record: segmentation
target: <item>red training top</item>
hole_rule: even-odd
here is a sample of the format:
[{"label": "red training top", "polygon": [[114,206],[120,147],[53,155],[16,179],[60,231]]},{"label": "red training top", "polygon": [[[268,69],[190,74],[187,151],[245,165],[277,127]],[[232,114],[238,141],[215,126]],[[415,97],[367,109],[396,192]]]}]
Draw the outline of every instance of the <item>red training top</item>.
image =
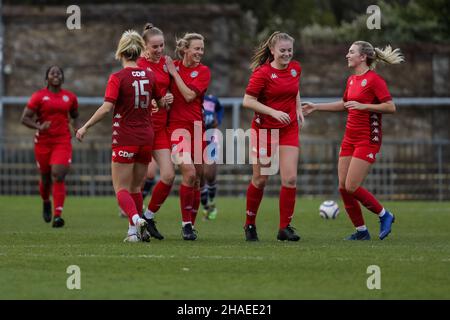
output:
[{"label": "red training top", "polygon": [[[371,70],[362,75],[353,75],[348,78],[347,84],[343,98],[343,102],[352,101],[356,101],[362,104],[380,104],[392,100],[391,96],[384,79],[375,72]],[[373,144],[381,144],[382,136],[382,114],[365,110],[348,110],[348,115],[345,134],[345,138],[352,143],[361,142],[365,142]]]},{"label": "red training top", "polygon": [[50,127],[48,129],[36,132],[35,139],[35,143],[55,144],[60,143],[70,143],[71,135],[69,125],[69,112],[78,109],[78,102],[75,94],[67,90],[62,89],[58,92],[54,93],[47,88],[43,88],[35,92],[31,97],[27,105],[28,108],[34,111],[37,115],[37,120],[40,124],[46,121],[51,121]]},{"label": "red training top", "polygon": [[203,121],[202,109],[203,99],[208,87],[210,80],[210,71],[208,67],[202,64],[192,68],[188,68],[183,65],[182,61],[176,60],[174,63],[182,79],[186,85],[188,87],[196,93],[196,98],[191,102],[186,102],[175,81],[172,81],[170,85],[170,90],[174,97],[174,101],[170,109],[169,120],[170,123],[177,122],[186,122]]},{"label": "red training top", "polygon": [[104,101],[114,103],[112,143],[112,147],[123,146],[131,146],[152,145],[154,134],[151,121],[151,99],[161,100],[161,95],[156,85],[155,77],[153,73],[141,68],[126,67],[110,76],[107,86]]},{"label": "red training top", "polygon": [[[286,69],[281,70],[273,68],[270,63],[266,63],[255,69],[250,78],[249,83],[246,89],[246,94],[255,97],[261,103],[272,108],[289,114],[292,123],[297,121],[296,102],[296,98],[299,91],[301,68],[299,62],[292,60]],[[288,125],[282,123],[268,115],[262,114],[255,112],[255,116],[253,120],[259,128],[281,128]]]},{"label": "red training top", "polygon": [[[140,56],[137,61],[138,66],[149,71],[153,71],[156,79],[157,86],[161,92],[161,96],[165,96],[168,91],[170,84],[171,79],[167,69],[165,57],[161,57],[161,58],[157,64]],[[166,128],[167,124],[168,113],[165,108],[160,108],[157,112],[152,113],[152,119],[153,129],[156,131]]]}]

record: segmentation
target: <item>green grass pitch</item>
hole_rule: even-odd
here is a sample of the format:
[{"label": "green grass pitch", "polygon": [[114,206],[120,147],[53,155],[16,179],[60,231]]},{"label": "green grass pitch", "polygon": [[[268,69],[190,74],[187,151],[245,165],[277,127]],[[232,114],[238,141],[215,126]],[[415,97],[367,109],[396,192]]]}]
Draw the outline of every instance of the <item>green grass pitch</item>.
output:
[{"label": "green grass pitch", "polygon": [[[341,213],[336,220],[324,220],[318,216],[318,206],[323,199],[313,200],[298,198],[293,223],[302,238],[298,243],[276,242],[278,219],[278,198],[264,198],[257,219],[260,243],[248,243],[244,241],[243,227],[246,198],[219,198],[217,204],[219,213],[216,221],[202,221],[200,215],[196,227],[199,233],[198,241],[188,242],[181,239],[179,204],[178,198],[170,197],[157,216],[158,228],[166,238],[162,242],[154,239],[149,243],[123,243],[127,228],[127,220],[119,218],[115,199],[111,197],[95,198],[67,197],[64,214],[66,228],[55,230],[41,218],[41,203],[39,197],[10,197],[2,196],[0,202],[0,299],[450,299],[450,206],[448,202],[385,202],[386,206],[394,212],[397,218],[390,236],[382,241],[378,240],[378,218],[365,210],[365,219],[374,240],[361,242],[347,242],[342,239],[354,230],[340,202]],[[66,272],[69,265],[78,265],[81,271],[81,290],[67,290],[66,281],[70,275]],[[369,290],[366,285],[369,275],[366,268],[371,265],[378,265],[381,271],[381,289]]]}]

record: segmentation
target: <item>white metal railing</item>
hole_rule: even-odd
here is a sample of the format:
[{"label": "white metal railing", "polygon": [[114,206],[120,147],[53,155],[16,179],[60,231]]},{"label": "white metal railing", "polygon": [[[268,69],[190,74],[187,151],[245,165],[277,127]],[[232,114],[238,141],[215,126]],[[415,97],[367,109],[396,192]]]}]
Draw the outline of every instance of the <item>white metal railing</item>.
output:
[{"label": "white metal railing", "polygon": [[[402,98],[394,98],[394,102],[399,106],[450,106],[450,97],[406,97]],[[232,128],[240,128],[240,111],[242,103],[242,97],[220,97],[219,99],[223,106],[227,108],[232,108]],[[18,96],[6,96],[2,98],[0,96],[0,127],[1,125],[3,111],[1,106],[13,105],[19,105],[24,106],[28,101],[30,97]],[[84,97],[78,97],[79,105],[90,105],[88,106],[96,105],[100,106],[103,102],[103,97]],[[302,101],[321,102],[330,102],[339,100],[343,97],[302,97]]]}]

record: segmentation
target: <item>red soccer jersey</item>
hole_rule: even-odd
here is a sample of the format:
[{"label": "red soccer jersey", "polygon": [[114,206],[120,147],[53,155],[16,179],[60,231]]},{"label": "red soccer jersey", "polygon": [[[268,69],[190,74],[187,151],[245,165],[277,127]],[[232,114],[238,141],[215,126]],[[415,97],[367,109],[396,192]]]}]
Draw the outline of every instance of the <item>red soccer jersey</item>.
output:
[{"label": "red soccer jersey", "polygon": [[[347,84],[343,98],[343,102],[352,101],[356,101],[362,104],[378,104],[392,100],[391,96],[384,79],[375,72],[371,70],[362,75],[353,75],[348,78]],[[374,144],[381,144],[382,136],[382,114],[363,110],[349,110],[345,134],[345,138],[354,143],[364,141]]]},{"label": "red soccer jersey", "polygon": [[114,104],[113,121],[112,146],[131,146],[152,145],[154,135],[151,120],[151,99],[161,100],[161,95],[157,87],[155,77],[153,73],[138,67],[137,68],[127,67],[111,75],[108,81],[104,100]]},{"label": "red soccer jersey", "polygon": [[46,121],[51,121],[50,127],[48,129],[36,132],[35,143],[48,143],[52,144],[61,143],[70,143],[71,135],[69,125],[69,112],[78,109],[78,102],[75,94],[67,90],[62,89],[57,93],[52,92],[46,88],[43,88],[32,95],[27,105],[27,107],[35,112],[38,118],[37,120],[40,124]]},{"label": "red soccer jersey", "polygon": [[[171,79],[167,69],[165,57],[161,57],[160,61],[157,64],[140,56],[137,61],[138,66],[149,71],[153,71],[156,78],[156,82],[162,96],[166,95],[168,91],[170,84]],[[156,131],[167,127],[167,120],[168,114],[166,108],[160,108],[157,113],[152,113],[152,119],[153,129]]]},{"label": "red soccer jersey", "polygon": [[[259,102],[271,108],[285,112],[290,115],[291,123],[297,121],[296,104],[296,98],[299,91],[301,68],[299,62],[293,60],[289,64],[287,68],[283,70],[274,69],[269,63],[262,65],[255,70],[251,76],[245,93],[256,98]],[[288,125],[282,123],[268,115],[255,113],[254,122],[261,128],[280,128]]]},{"label": "red soccer jersey", "polygon": [[187,103],[177,86],[175,81],[171,81],[170,90],[174,97],[174,101],[170,109],[169,122],[186,122],[203,121],[202,109],[203,99],[208,87],[210,80],[210,71],[207,66],[200,64],[197,67],[191,68],[184,67],[181,60],[176,60],[174,63],[181,77],[186,85],[198,95],[192,102]]}]

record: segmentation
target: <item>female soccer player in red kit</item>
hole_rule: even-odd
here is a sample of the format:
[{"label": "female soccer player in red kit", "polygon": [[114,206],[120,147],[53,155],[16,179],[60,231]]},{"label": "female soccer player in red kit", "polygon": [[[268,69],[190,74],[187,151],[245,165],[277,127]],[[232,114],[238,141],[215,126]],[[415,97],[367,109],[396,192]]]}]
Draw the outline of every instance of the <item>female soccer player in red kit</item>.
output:
[{"label": "female soccer player in red kit", "polygon": [[[152,114],[151,114],[154,136],[152,152],[153,158],[159,166],[160,170],[160,180],[156,185],[152,193],[151,200],[143,217],[147,222],[147,229],[152,237],[162,240],[164,237],[160,234],[155,225],[154,219],[154,215],[165,201],[171,190],[175,175],[174,168],[171,159],[170,146],[170,142],[167,130],[167,123],[168,113],[166,108],[157,108],[155,100],[152,100]],[[173,101],[173,95],[168,91],[171,81],[166,64],[166,60],[163,54],[165,44],[163,32],[148,22],[144,28],[143,37],[146,47],[145,53],[146,57],[140,57],[137,61],[137,65],[142,68],[153,72],[155,76],[157,85],[166,102],[170,105]],[[149,166],[149,171],[156,169],[152,162]]]},{"label": "female soccer player in red kit", "polygon": [[82,141],[89,128],[104,118],[113,109],[112,142],[112,177],[113,185],[119,205],[129,218],[129,227],[128,234],[124,241],[133,242],[151,240],[147,230],[147,222],[140,217],[143,203],[141,191],[141,186],[146,174],[148,165],[151,160],[154,134],[151,119],[151,100],[156,99],[159,107],[166,107],[164,98],[161,97],[153,72],[145,70],[137,66],[136,62],[145,46],[144,40],[137,32],[130,30],[123,33],[116,52],[116,59],[121,60],[123,69],[111,75],[108,81],[103,104],[77,133],[77,140]]},{"label": "female soccer player in red kit", "polygon": [[37,164],[41,174],[41,179],[39,183],[40,193],[43,200],[43,217],[46,222],[50,222],[52,218],[50,195],[51,188],[53,198],[54,212],[53,227],[64,227],[64,221],[61,217],[63,209],[66,193],[65,186],[65,177],[69,170],[72,154],[71,136],[69,122],[69,115],[74,121],[74,128],[78,128],[78,106],[77,97],[71,92],[61,88],[64,81],[64,77],[63,70],[57,66],[52,66],[46,70],[45,80],[47,81],[47,87],[40,90],[34,93],[24,110],[21,121],[26,126],[33,129],[37,129],[35,140],[35,156]]},{"label": "female soccer player in red kit", "polygon": [[349,68],[353,69],[353,75],[348,78],[346,89],[342,100],[337,102],[320,104],[306,103],[303,107],[303,111],[306,115],[316,110],[321,111],[347,111],[348,115],[345,133],[341,146],[338,165],[339,185],[339,190],[347,212],[357,232],[349,236],[346,240],[370,240],[370,235],[365,224],[359,202],[363,204],[366,208],[379,216],[380,222],[379,239],[384,239],[391,231],[391,226],[395,219],[393,214],[386,210],[371,193],[361,186],[366,177],[380,150],[382,139],[382,114],[394,113],[396,109],[384,79],[374,71],[376,63],[380,61],[390,64],[401,63],[404,59],[399,50],[392,50],[389,45],[383,50],[373,47],[370,43],[363,41],[358,41],[352,44],[346,56]]},{"label": "female soccer player in red kit", "polygon": [[[251,126],[255,133],[251,138],[252,149],[256,150],[257,163],[253,165],[253,175],[247,191],[246,221],[244,229],[247,241],[258,241],[255,223],[257,213],[268,177],[263,171],[265,164],[261,163],[262,158],[266,158],[279,147],[279,166],[282,186],[281,187],[279,204],[280,214],[279,232],[277,236],[278,240],[298,241],[300,238],[290,225],[294,212],[296,192],[297,169],[299,154],[299,121],[304,121],[301,109],[299,87],[301,67],[297,61],[292,60],[294,39],[286,33],[274,32],[257,50],[252,59],[251,67],[253,71],[247,87],[243,102],[243,106],[256,112]],[[279,134],[279,141],[270,141],[271,131],[277,130]],[[262,129],[267,129],[267,138],[259,134]]]},{"label": "female soccer player in red kit", "polygon": [[[177,40],[176,52],[180,60],[172,61],[171,57],[166,57],[166,64],[172,79],[170,90],[174,97],[173,103],[170,109],[168,130],[172,146],[172,152],[175,157],[179,157],[181,151],[188,155],[189,159],[179,159],[179,165],[182,176],[179,194],[182,214],[182,235],[184,240],[195,240],[197,236],[193,228],[200,203],[200,182],[202,173],[203,151],[205,144],[203,140],[204,125],[202,111],[203,98],[207,90],[210,80],[210,68],[200,63],[204,53],[204,36],[194,33],[186,33],[183,38]],[[202,135],[196,138],[193,132],[198,132]]]}]

